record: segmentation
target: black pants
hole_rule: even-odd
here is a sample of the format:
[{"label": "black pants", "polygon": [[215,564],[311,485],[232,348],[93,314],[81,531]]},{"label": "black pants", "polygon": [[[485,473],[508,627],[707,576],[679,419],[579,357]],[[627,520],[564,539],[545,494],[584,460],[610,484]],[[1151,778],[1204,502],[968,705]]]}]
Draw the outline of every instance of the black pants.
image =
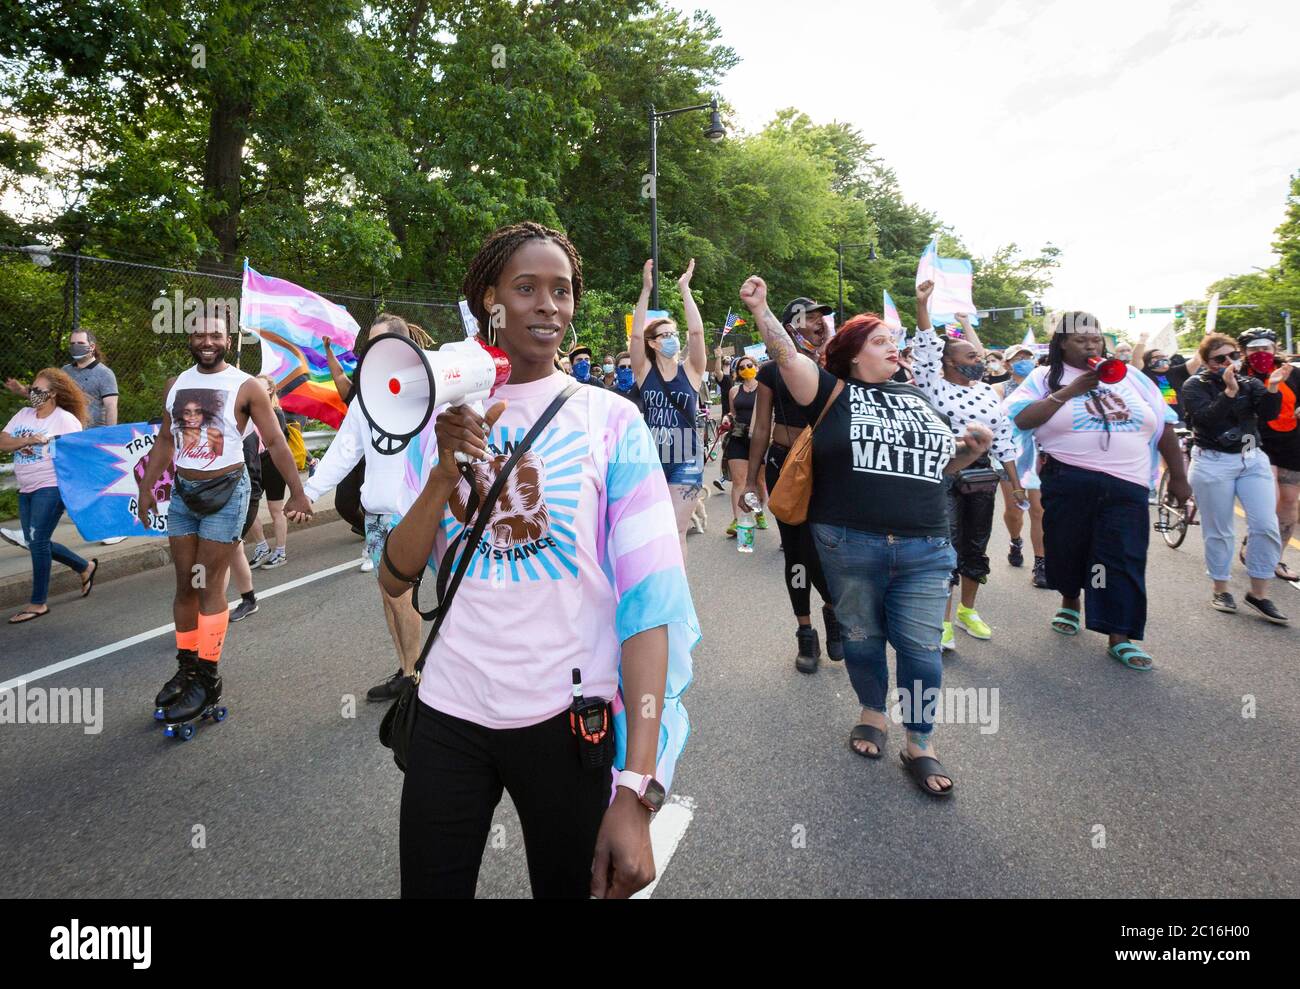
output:
[{"label": "black pants", "polygon": [[991,571],[987,549],[991,534],[995,509],[996,490],[971,494],[959,493],[954,482],[947,480],[950,538],[957,555],[957,563],[950,582],[957,584],[961,576],[983,583]]},{"label": "black pants", "polygon": [[1150,531],[1147,488],[1104,473],[1067,465],[1050,458],[1040,473],[1047,585],[1069,599],[1083,593],[1086,627],[1094,632],[1124,634],[1136,640],[1143,639],[1146,615],[1145,571]]},{"label": "black pants", "polygon": [[[778,519],[777,523],[782,542],[785,565],[785,582],[796,619],[811,616],[811,595],[810,586],[815,587],[824,602],[830,603],[831,597],[812,535],[811,525],[807,522],[798,526],[790,526]],[[765,470],[768,492],[773,490],[779,477],[781,466],[789,452],[788,448],[773,444],[768,451]]]},{"label": "black pants", "polygon": [[354,533],[364,536],[365,514],[361,505],[360,494],[365,472],[365,462],[364,457],[335,488],[335,507],[342,519],[348,522]]},{"label": "black pants", "polygon": [[[584,769],[579,760],[578,741],[570,730],[567,711],[535,726],[517,729],[489,729],[434,710],[421,702],[403,787],[400,816],[401,897],[406,898],[472,898],[493,815],[505,788],[519,813],[533,894],[538,898],[585,898],[590,895],[591,871],[598,829],[611,798],[611,771]],[[507,834],[506,842],[519,839]]]}]

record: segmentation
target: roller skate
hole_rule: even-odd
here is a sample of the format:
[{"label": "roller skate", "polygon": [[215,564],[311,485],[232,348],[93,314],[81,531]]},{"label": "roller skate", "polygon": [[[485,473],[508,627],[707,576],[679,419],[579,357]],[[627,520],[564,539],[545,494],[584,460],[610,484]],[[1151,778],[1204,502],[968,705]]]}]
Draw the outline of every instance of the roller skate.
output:
[{"label": "roller skate", "polygon": [[222,683],[216,664],[199,660],[186,678],[179,699],[165,709],[163,719],[165,724],[164,735],[184,741],[192,737],[197,723],[211,718],[215,722],[224,721],[228,714],[228,709],[217,704],[221,696]]},{"label": "roller skate", "polygon": [[190,671],[199,662],[197,651],[182,649],[177,652],[178,669],[171,679],[165,683],[155,698],[154,719],[161,722],[164,718],[164,709],[173,704],[181,697],[186,679]]}]

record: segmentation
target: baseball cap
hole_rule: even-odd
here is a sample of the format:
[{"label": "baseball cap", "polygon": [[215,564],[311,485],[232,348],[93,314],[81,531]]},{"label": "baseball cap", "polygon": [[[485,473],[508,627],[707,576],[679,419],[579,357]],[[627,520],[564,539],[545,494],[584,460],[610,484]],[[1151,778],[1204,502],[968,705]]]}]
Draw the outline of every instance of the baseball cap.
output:
[{"label": "baseball cap", "polygon": [[828,305],[819,305],[813,300],[806,297],[798,297],[787,304],[782,313],[780,319],[783,326],[790,326],[797,313],[801,312],[807,315],[815,314],[822,315],[827,315],[834,312],[834,308]]},{"label": "baseball cap", "polygon": [[571,361],[575,361],[581,356],[585,356],[590,362],[594,359],[590,348],[584,345],[579,345],[571,350],[568,354]]}]

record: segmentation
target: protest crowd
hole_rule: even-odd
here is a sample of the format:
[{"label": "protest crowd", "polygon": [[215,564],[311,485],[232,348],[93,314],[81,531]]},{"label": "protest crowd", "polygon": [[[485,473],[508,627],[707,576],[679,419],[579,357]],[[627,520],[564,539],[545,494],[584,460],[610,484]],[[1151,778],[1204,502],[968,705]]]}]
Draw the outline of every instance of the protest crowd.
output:
[{"label": "protest crowd", "polygon": [[[343,310],[291,282],[246,270],[240,313],[210,312],[188,337],[192,366],[174,368],[152,423],[118,424],[116,381],[91,333],[73,332],[66,364],[5,385],[28,402],[0,431],[19,487],[20,527],[1,534],[31,554],[31,601],[7,619],[6,650],[40,631],[15,628],[46,616],[53,564],[76,571],[84,598],[93,592],[98,565],[52,540],[64,510],[97,541],[166,534],[175,571],[175,670],[161,668],[153,711],[168,733],[190,734],[197,718],[224,718],[221,658],[240,644],[230,625],[259,614],[252,573],[285,565],[290,531],[327,492],[364,546],[359,568],[376,576],[373,616],[382,615],[392,643],[366,659],[375,679],[366,697],[389,706],[385,740],[406,773],[401,808],[401,882],[404,896],[472,896],[493,810],[504,788],[519,811],[536,896],[629,895],[654,876],[647,821],[663,805],[687,737],[683,697],[701,630],[687,578],[688,533],[707,534],[711,488],[725,494],[724,522],[711,536],[734,541],[744,580],[784,580],[794,620],[789,662],[800,675],[815,675],[823,661],[844,663],[859,709],[845,732],[853,753],[874,761],[886,753],[890,645],[897,684],[941,688],[946,654],[995,634],[977,607],[998,553],[1051,603],[1050,629],[1065,637],[1104,636],[1097,649],[1135,673],[1159,669],[1146,635],[1149,537],[1197,514],[1203,533],[1207,607],[1286,625],[1277,581],[1300,582],[1283,556],[1295,530],[1300,479],[1296,360],[1267,328],[1232,336],[1209,331],[1186,356],[1142,338],[1116,344],[1087,310],[1047,313],[1045,337],[995,350],[982,343],[969,275],[930,245],[917,268],[917,324],[909,333],[891,300],[836,324],[834,308],[806,295],[774,300],[760,274],[735,287],[742,314],[709,331],[691,293],[694,259],[676,280],[685,326],[650,305],[656,265],[647,260],[622,352],[585,346],[572,326],[583,292],[581,253],[565,234],[532,222],[496,230],[469,263],[462,287],[469,351],[440,349],[419,325],[387,312],[359,328]],[[931,713],[907,714],[900,756],[912,783],[930,798],[950,799],[959,784],[941,762]],[[131,490],[88,500],[72,491],[93,448],[144,443]],[[435,352],[459,378],[494,362],[499,376],[470,397],[442,403],[429,366]],[[253,376],[226,361],[240,331],[261,339],[262,375]],[[418,424],[395,430],[386,405],[414,383]],[[307,454],[301,435],[310,418],[337,430],[320,461]],[[782,573],[754,573],[755,541],[779,539]],[[727,351],[722,342],[739,325],[751,326],[761,342]],[[999,498],[1010,543],[991,547]],[[1247,539],[1234,537],[1237,505],[1246,517]],[[482,641],[479,627],[523,632]],[[1249,584],[1237,603],[1234,560]],[[382,354],[409,354],[409,372]]]}]

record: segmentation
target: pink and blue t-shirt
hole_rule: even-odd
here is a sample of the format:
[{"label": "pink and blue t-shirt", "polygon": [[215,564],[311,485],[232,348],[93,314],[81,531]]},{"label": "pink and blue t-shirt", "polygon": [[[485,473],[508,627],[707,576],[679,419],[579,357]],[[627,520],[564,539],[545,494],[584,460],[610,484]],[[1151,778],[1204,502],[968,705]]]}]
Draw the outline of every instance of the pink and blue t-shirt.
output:
[{"label": "pink and blue t-shirt", "polygon": [[[569,398],[513,470],[480,542],[426,663],[419,688],[420,700],[437,710],[494,729],[531,726],[564,712],[572,698],[572,668],[580,668],[585,696],[613,699],[619,767],[625,754],[626,726],[619,697],[621,643],[644,630],[668,626],[669,664],[656,776],[667,786],[690,727],[679,699],[691,680],[691,650],[701,635],[686,578],[669,490],[651,434],[633,403],[600,388],[583,388]],[[535,382],[500,387],[492,400],[509,402],[488,439],[491,462],[472,466],[484,492],[531,426],[570,379],[559,373]],[[473,521],[466,513],[468,486],[463,479],[443,514],[430,564],[434,569],[452,540]],[[406,451],[407,487],[419,491],[437,461],[436,435],[429,429]]]},{"label": "pink and blue t-shirt", "polygon": [[[1032,431],[1036,449],[1068,465],[1099,471],[1144,487],[1152,486],[1156,469],[1155,450],[1166,424],[1178,421],[1155,384],[1141,372],[1129,367],[1125,377],[1115,385],[1099,384],[1094,392],[1071,399],[1048,420]],[[1013,420],[1025,407],[1047,397],[1050,367],[1038,367],[1007,397],[1005,409]],[[1084,372],[1066,365],[1062,372],[1060,387],[1068,385]]]},{"label": "pink and blue t-shirt", "polygon": [[[54,464],[56,444],[52,443],[16,450],[13,455],[14,472],[21,494],[31,493],[43,488],[58,486]],[[43,434],[51,438],[82,430],[82,424],[74,415],[62,408],[56,406],[53,412],[45,418],[38,417],[35,410],[29,407],[22,408],[14,415],[3,430],[15,438]]]}]

